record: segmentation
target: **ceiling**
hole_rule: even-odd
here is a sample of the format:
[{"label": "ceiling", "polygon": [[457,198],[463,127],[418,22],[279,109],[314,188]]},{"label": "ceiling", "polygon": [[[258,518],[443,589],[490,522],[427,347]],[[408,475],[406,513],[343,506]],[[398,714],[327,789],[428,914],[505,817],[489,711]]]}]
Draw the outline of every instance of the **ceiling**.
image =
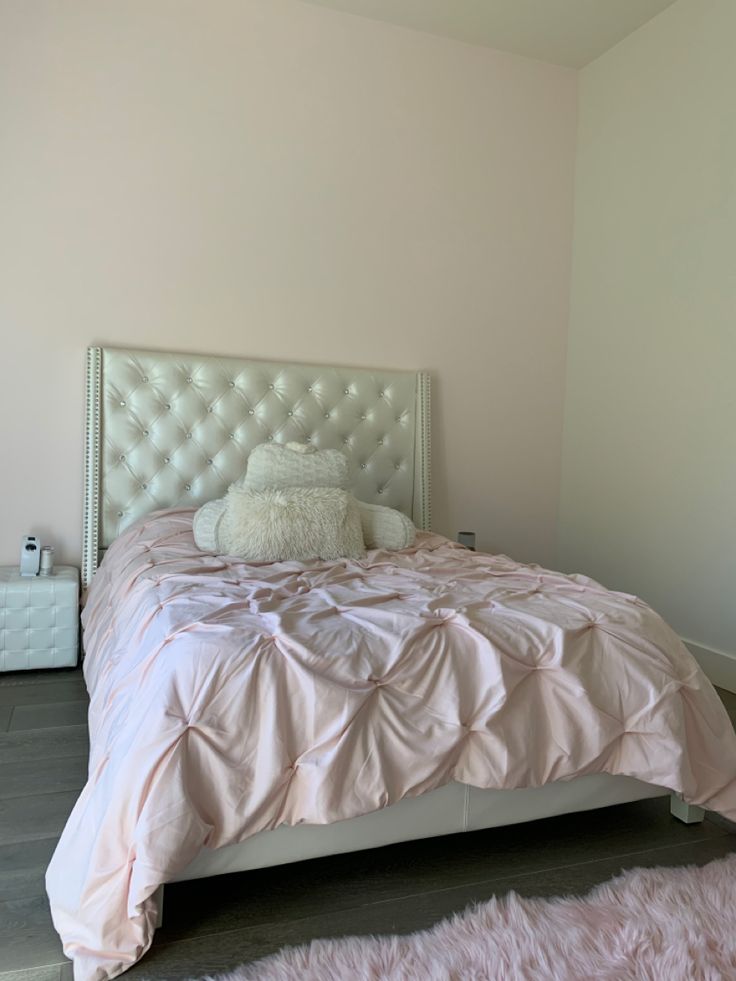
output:
[{"label": "ceiling", "polygon": [[575,68],[583,67],[670,5],[675,0],[304,0],[310,3],[361,16]]}]

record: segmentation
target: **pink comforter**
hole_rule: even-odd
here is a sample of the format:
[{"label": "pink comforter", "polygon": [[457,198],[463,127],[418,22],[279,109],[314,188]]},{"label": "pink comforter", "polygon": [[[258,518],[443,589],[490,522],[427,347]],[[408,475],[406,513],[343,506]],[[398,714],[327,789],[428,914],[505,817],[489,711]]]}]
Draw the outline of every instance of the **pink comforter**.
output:
[{"label": "pink comforter", "polygon": [[193,544],[191,509],[153,514],[127,531],[112,545],[92,585],[84,615],[92,747],[87,784],[72,812],[46,876],[53,917],[79,981],[113,978],[139,959],[151,943],[156,915],[152,892],[186,866],[203,846],[218,847],[285,823],[326,823],[361,815],[454,780],[483,788],[525,788],[592,772],[623,774],[679,791],[687,798],[736,819],[736,736],[716,693],[673,631],[637,597],[607,591],[591,580],[518,564],[506,557],[470,553],[439,536],[420,533],[416,547],[399,553],[371,551],[363,561],[257,564],[201,554]]}]

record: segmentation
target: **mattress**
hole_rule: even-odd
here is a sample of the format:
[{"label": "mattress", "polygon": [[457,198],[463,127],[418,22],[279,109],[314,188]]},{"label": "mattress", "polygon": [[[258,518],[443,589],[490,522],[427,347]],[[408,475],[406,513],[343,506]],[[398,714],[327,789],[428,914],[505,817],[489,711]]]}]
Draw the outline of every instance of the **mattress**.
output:
[{"label": "mattress", "polygon": [[114,541],[93,581],[83,615],[91,738],[89,778],[62,835],[46,877],[52,915],[79,981],[112,979],[138,960],[151,943],[157,914],[153,893],[188,866],[203,848],[216,849],[285,824],[327,824],[363,815],[455,782],[489,790],[535,787],[596,772],[623,775],[679,792],[687,799],[736,819],[736,736],[719,698],[688,651],[662,619],[637,597],[609,591],[592,580],[517,563],[505,556],[472,553],[440,536],[421,532],[414,547],[400,552],[373,550],[359,561],[257,564],[201,553],[192,542],[193,510],[179,508],[146,516]]}]

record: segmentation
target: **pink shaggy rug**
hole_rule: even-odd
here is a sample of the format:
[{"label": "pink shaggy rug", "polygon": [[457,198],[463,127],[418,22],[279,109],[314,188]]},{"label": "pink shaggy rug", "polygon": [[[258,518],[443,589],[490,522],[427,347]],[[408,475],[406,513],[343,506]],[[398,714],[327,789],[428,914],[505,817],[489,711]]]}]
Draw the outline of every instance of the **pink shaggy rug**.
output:
[{"label": "pink shaggy rug", "polygon": [[636,981],[718,981],[736,978],[736,854],[701,867],[634,869],[592,890],[585,898],[525,899],[513,893],[476,906],[425,931],[406,936],[353,937],[337,940],[317,940],[299,948],[292,948],[219,977],[219,981],[459,981]]}]

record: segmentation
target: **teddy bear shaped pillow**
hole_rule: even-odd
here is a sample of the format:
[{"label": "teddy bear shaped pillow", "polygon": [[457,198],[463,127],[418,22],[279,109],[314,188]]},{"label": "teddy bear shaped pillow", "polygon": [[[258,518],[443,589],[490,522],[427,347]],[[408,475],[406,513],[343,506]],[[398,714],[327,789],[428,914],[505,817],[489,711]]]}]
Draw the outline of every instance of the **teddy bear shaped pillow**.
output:
[{"label": "teddy bear shaped pillow", "polygon": [[360,558],[367,548],[402,549],[414,543],[415,529],[409,518],[395,509],[358,502],[349,491],[349,470],[347,458],[338,450],[319,450],[302,443],[264,443],[254,448],[250,455],[245,475],[230,487],[225,497],[205,504],[196,512],[193,526],[195,542],[200,549],[221,554],[237,555],[249,561],[266,562],[315,559]]}]

